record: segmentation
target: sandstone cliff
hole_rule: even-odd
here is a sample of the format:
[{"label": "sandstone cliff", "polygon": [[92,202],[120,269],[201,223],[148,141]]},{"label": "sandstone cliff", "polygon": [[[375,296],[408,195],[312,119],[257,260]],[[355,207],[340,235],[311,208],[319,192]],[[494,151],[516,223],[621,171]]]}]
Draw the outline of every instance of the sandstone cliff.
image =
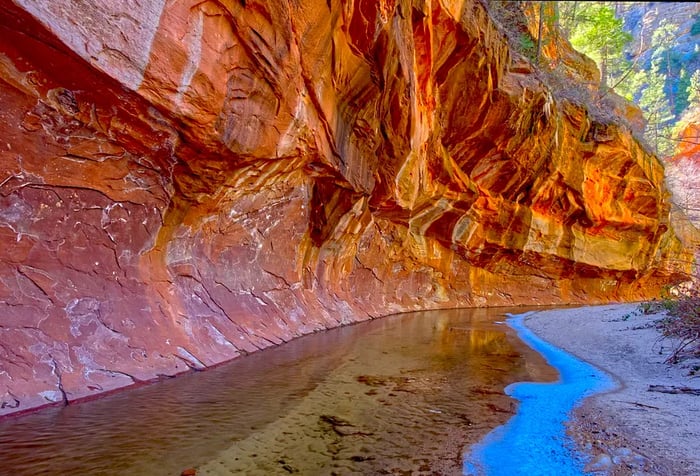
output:
[{"label": "sandstone cliff", "polygon": [[685,114],[681,121],[686,125],[679,132],[677,153],[666,161],[667,182],[672,194],[672,206],[671,222],[676,233],[686,249],[695,249],[695,267],[691,274],[694,278],[696,289],[700,284],[700,233],[697,232],[700,228],[700,109],[697,105]]},{"label": "sandstone cliff", "polygon": [[[344,1],[202,0],[85,1],[67,0],[0,0],[0,355],[0,413],[17,412],[43,404],[72,400],[192,368],[199,369],[318,330],[397,312],[441,307],[592,302],[649,297],[684,270],[686,257],[670,226],[662,166],[620,125],[591,113],[585,103],[558,93],[525,59],[513,52],[481,3],[473,0],[350,0]],[[561,59],[568,82],[579,81],[572,54]]]},{"label": "sandstone cliff", "polygon": [[674,202],[685,211],[696,227],[700,228],[700,106],[696,106],[685,114],[682,120],[685,125],[678,134],[678,147],[675,155],[668,159],[669,177],[670,187],[674,193]]}]

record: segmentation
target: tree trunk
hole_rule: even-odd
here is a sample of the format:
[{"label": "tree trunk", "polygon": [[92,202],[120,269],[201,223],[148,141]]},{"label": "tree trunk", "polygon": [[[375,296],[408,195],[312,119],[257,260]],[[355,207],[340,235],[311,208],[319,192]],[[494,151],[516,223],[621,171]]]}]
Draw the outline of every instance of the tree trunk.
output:
[{"label": "tree trunk", "polygon": [[600,68],[601,70],[601,89],[607,90],[608,81],[607,80],[607,64],[608,60],[607,53],[607,45],[605,45],[603,49]]},{"label": "tree trunk", "polygon": [[536,60],[539,64],[541,54],[542,40],[542,35],[544,16],[544,2],[540,0],[539,21],[538,28],[537,47]]}]

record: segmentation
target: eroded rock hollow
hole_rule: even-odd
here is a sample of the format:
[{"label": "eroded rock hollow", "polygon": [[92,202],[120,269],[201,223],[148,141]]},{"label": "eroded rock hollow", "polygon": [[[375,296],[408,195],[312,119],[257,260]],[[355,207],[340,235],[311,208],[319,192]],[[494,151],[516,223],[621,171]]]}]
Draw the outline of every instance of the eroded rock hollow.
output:
[{"label": "eroded rock hollow", "polygon": [[[146,0],[140,1],[0,0],[0,391],[2,414],[85,397],[161,376],[208,366],[312,332],[401,311],[443,307],[591,302],[649,297],[684,270],[686,255],[670,224],[661,164],[638,144],[626,126],[593,118],[584,102],[559,97],[528,60],[513,51],[480,2],[469,0],[307,0]],[[569,73],[567,82],[595,81],[595,69],[574,54],[550,48],[544,55]]]}]

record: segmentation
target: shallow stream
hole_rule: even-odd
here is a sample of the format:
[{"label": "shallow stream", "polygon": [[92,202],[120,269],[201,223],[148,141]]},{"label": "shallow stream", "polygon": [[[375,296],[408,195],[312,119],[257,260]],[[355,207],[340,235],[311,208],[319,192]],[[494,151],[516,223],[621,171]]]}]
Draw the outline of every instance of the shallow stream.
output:
[{"label": "shallow stream", "polygon": [[523,308],[497,308],[421,312],[399,315],[308,336],[204,372],[195,373],[64,408],[50,408],[29,415],[0,421],[0,473],[11,475],[178,475],[186,468],[197,468],[197,475],[244,475],[461,474],[464,451],[515,414],[516,401],[503,393],[506,386],[517,381],[553,381],[558,374],[504,322],[506,312],[523,312]]}]

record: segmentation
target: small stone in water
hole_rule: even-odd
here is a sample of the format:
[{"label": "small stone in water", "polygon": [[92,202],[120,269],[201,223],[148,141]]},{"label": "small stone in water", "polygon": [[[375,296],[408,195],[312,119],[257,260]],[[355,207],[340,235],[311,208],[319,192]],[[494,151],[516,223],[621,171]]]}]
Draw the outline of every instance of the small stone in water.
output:
[{"label": "small stone in water", "polygon": [[612,468],[613,463],[609,455],[605,454],[600,454],[590,463],[585,467],[584,471],[588,472],[601,471],[606,471]]},{"label": "small stone in water", "polygon": [[620,464],[626,461],[632,455],[632,451],[630,449],[623,447],[614,450],[613,455],[612,461],[616,464]]},{"label": "small stone in water", "polygon": [[181,472],[181,476],[196,476],[196,472],[197,472],[195,468],[187,468]]}]

